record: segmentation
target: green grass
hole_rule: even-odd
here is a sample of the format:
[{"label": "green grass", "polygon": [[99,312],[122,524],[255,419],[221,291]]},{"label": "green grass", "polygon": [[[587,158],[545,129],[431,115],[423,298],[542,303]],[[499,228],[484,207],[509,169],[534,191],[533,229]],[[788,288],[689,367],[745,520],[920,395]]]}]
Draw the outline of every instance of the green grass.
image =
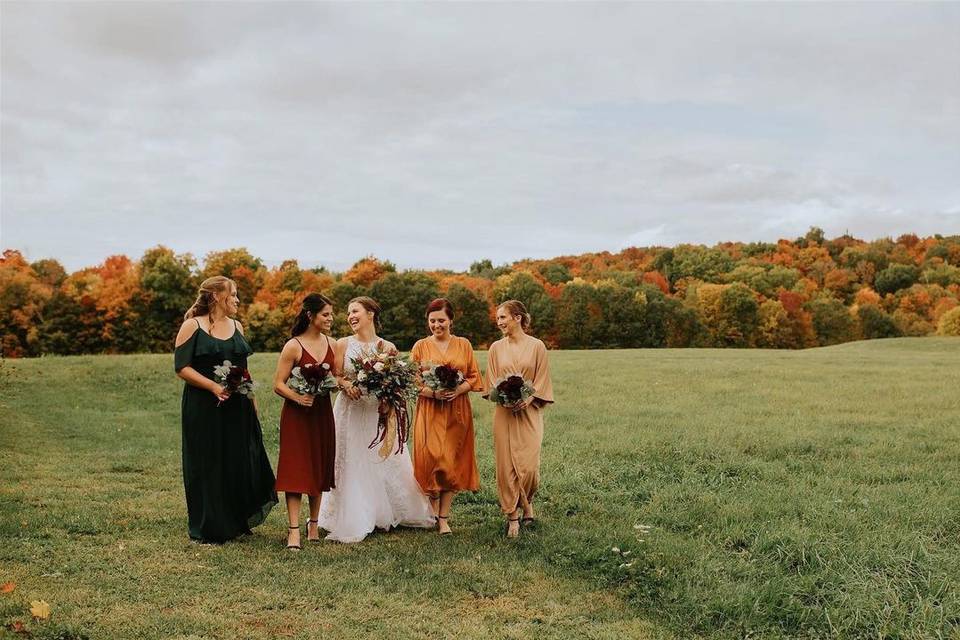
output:
[{"label": "green grass", "polygon": [[[196,638],[355,637],[389,633],[396,638],[735,638],[746,637],[960,638],[960,339],[926,338],[863,342],[807,351],[659,350],[553,352],[551,356],[558,401],[548,412],[539,503],[541,522],[515,541],[505,540],[494,492],[489,405],[475,399],[482,491],[457,498],[453,537],[410,531],[374,535],[359,545],[321,544],[294,556],[282,549],[286,518],[281,507],[251,537],[219,547],[188,543],[180,472],[179,388],[169,356],[69,357],[6,362],[0,372],[0,582],[17,582],[14,593],[0,595],[0,625],[21,622],[37,638]],[[279,401],[260,393],[267,449],[276,460]],[[262,353],[251,360],[254,377],[269,381],[276,356]],[[29,620],[29,602],[40,598],[52,604],[52,618],[44,623]]]}]

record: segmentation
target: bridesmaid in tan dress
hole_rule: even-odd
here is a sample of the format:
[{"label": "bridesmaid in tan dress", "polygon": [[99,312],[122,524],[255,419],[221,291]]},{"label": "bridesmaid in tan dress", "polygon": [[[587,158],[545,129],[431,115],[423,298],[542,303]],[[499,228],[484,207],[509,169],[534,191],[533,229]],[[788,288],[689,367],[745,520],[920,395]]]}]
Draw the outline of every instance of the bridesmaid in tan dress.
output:
[{"label": "bridesmaid in tan dress", "polygon": [[489,347],[485,386],[488,391],[496,385],[498,379],[513,374],[519,374],[534,387],[534,394],[515,408],[496,406],[493,419],[494,448],[497,484],[501,509],[508,519],[507,537],[516,537],[519,533],[521,508],[524,524],[534,522],[533,499],[539,484],[540,453],[544,427],[543,408],[554,401],[546,348],[542,341],[526,333],[532,320],[524,305],[515,299],[502,303],[497,310],[497,325],[505,336]]}]

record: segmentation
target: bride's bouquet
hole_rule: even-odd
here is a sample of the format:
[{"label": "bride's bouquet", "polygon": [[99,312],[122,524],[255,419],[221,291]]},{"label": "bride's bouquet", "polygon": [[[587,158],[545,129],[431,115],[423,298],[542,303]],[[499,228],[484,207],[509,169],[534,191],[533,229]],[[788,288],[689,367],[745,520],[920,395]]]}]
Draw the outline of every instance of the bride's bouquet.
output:
[{"label": "bride's bouquet", "polygon": [[456,389],[465,379],[463,373],[457,369],[449,365],[432,365],[428,363],[422,371],[421,376],[425,386],[431,389],[435,392],[440,391],[447,391]]},{"label": "bride's bouquet", "polygon": [[328,394],[337,388],[337,382],[330,369],[329,363],[311,363],[293,368],[287,382],[288,388],[302,395],[322,396]]},{"label": "bride's bouquet", "polygon": [[381,403],[376,436],[368,447],[373,448],[381,444],[379,453],[382,458],[389,457],[396,442],[396,453],[402,453],[408,437],[409,426],[408,401],[415,399],[418,395],[416,366],[406,358],[393,351],[384,351],[382,340],[371,350],[365,349],[350,360],[356,372],[356,385],[365,393],[376,397]]},{"label": "bride's bouquet", "polygon": [[[256,385],[252,379],[248,370],[237,365],[233,365],[230,360],[225,360],[222,364],[215,367],[213,371],[215,381],[226,389],[230,394],[239,394],[247,396],[253,396]],[[221,400],[218,405],[222,404]]]},{"label": "bride's bouquet", "polygon": [[489,395],[490,400],[499,405],[509,408],[513,408],[525,401],[534,394],[535,390],[532,384],[521,376],[514,374],[499,379],[492,388]]}]

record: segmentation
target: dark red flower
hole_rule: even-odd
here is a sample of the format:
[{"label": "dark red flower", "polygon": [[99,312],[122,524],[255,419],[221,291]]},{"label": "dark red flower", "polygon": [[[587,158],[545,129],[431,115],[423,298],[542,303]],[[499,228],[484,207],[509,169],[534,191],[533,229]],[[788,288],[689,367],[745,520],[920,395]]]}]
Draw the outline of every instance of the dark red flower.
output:
[{"label": "dark red flower", "polygon": [[524,381],[522,377],[517,375],[511,375],[506,378],[496,386],[500,394],[512,402],[519,402],[522,398],[522,390],[524,385]]},{"label": "dark red flower", "polygon": [[230,370],[227,375],[226,378],[227,387],[231,389],[236,389],[244,380],[249,375],[245,376],[245,370],[238,366],[231,366]]},{"label": "dark red flower", "polygon": [[448,365],[439,365],[436,368],[434,373],[442,388],[451,390],[456,388],[459,383],[459,371],[455,368]]},{"label": "dark red flower", "polygon": [[311,363],[303,366],[300,368],[301,374],[308,384],[315,386],[320,384],[324,380],[328,373],[320,365]]}]

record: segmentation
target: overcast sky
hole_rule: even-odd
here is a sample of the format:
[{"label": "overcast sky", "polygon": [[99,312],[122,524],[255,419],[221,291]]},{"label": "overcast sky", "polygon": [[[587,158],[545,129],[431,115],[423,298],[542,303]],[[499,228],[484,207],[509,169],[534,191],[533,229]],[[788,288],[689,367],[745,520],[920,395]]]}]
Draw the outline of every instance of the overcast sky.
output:
[{"label": "overcast sky", "polygon": [[370,253],[404,266],[464,268],[480,257],[498,262],[644,245],[793,238],[818,225],[831,237],[847,231],[861,238],[960,231],[960,3],[644,4],[412,4],[49,2],[2,2],[2,173],[0,247],[24,250],[29,258],[56,257],[72,270],[120,252],[135,257],[159,243],[200,256],[211,250],[243,245],[272,265],[286,258],[340,269]]}]

